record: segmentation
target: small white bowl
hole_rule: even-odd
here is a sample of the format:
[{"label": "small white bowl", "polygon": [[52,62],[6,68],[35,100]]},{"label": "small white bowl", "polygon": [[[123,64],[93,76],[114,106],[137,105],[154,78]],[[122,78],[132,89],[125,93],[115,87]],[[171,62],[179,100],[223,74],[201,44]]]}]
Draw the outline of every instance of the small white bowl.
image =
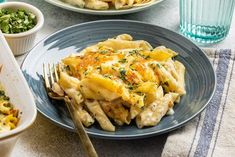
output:
[{"label": "small white bowl", "polygon": [[44,23],[44,17],[41,11],[35,7],[29,4],[21,2],[6,2],[0,4],[0,8],[9,8],[14,10],[19,9],[24,9],[27,11],[31,12],[36,16],[37,24],[31,29],[25,32],[14,34],[7,34],[3,33],[12,51],[15,56],[21,55],[28,52],[34,45],[35,38],[37,33],[42,27]]},{"label": "small white bowl", "polygon": [[28,85],[10,49],[3,35],[0,30],[0,63],[2,67],[0,74],[0,82],[4,89],[6,93],[6,95],[10,97],[10,101],[11,101],[15,108],[19,109],[19,111],[23,113],[21,114],[20,115],[20,120],[18,125],[15,129],[1,133],[0,134],[0,157],[6,157],[10,156],[10,154],[20,134],[21,133],[25,130],[31,125],[32,125],[35,120],[37,112],[35,102]]}]

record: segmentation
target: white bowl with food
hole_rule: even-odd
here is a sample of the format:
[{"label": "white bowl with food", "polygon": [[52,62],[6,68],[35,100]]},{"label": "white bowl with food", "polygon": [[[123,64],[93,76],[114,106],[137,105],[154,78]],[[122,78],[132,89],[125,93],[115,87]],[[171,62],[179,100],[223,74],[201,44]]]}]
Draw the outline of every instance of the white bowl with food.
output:
[{"label": "white bowl with food", "polygon": [[[42,27],[44,23],[44,19],[43,15],[41,11],[35,7],[29,4],[21,2],[6,2],[0,4],[0,27],[13,53],[15,56],[21,55],[27,52],[33,47],[35,39],[37,33]],[[13,14],[15,16],[10,16]]]},{"label": "white bowl with food", "polygon": [[164,0],[114,0],[45,0],[46,2],[64,9],[85,14],[98,15],[120,15],[134,13],[149,9],[151,7],[158,4]]},{"label": "white bowl with food", "polygon": [[[5,157],[9,156],[20,134],[24,131],[31,125],[32,125],[35,120],[37,112],[35,103],[32,95],[24,77],[5,39],[2,33],[0,31],[0,83],[2,87],[0,95],[0,150],[0,157]],[[11,108],[8,113],[8,106],[13,107],[13,111]],[[4,95],[3,90],[4,90],[6,96],[4,98],[3,95]],[[10,103],[6,103],[5,101],[10,101]]]}]

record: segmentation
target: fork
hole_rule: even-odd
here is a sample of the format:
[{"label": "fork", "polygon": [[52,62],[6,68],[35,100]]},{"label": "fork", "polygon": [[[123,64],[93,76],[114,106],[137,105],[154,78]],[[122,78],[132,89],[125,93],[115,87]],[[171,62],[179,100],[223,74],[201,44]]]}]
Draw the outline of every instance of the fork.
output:
[{"label": "fork", "polygon": [[[88,157],[98,157],[98,155],[85,130],[81,121],[80,120],[78,113],[77,111],[76,113],[76,106],[75,108],[76,103],[74,100],[69,98],[63,91],[60,87],[58,83],[59,79],[59,76],[55,65],[51,66],[52,65],[48,64],[48,70],[47,69],[45,64],[43,64],[43,72],[45,85],[47,92],[48,96],[53,99],[58,100],[62,100],[64,101],[72,119],[76,129],[76,133],[77,132],[79,136],[84,149],[85,149],[86,153]],[[48,74],[47,70],[48,71],[50,72]]]}]

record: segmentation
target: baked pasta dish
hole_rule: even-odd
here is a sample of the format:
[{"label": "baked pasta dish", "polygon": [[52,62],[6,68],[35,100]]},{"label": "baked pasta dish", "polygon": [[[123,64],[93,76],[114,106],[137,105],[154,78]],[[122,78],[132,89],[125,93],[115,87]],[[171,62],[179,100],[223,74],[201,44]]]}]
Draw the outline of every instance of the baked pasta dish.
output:
[{"label": "baked pasta dish", "polygon": [[10,98],[6,96],[4,91],[1,87],[0,89],[0,133],[14,129],[17,126],[19,119],[18,115],[19,111],[20,110],[14,109],[14,108],[12,104],[10,102]]},{"label": "baked pasta dish", "polygon": [[[58,64],[59,78],[59,86],[68,96],[76,102],[77,106],[77,111],[84,126],[88,127],[92,125],[96,120],[102,129],[108,131],[115,131],[115,125],[129,125],[131,121],[135,121],[138,128],[153,126],[157,125],[165,114],[174,114],[173,108],[174,104],[179,102],[182,95],[186,94],[185,85],[185,68],[182,63],[173,59],[178,54],[171,49],[161,46],[154,48],[146,41],[142,40],[133,40],[132,36],[125,34],[121,34],[114,38],[109,39],[83,49],[80,53],[73,54],[65,58]],[[59,93],[59,88],[54,90]]]}]

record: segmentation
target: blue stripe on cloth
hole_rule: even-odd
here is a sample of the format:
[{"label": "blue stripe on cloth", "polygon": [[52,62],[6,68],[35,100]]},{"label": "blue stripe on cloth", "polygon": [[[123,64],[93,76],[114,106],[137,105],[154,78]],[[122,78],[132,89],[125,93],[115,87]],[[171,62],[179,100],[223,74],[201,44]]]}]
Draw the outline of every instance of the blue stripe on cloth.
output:
[{"label": "blue stripe on cloth", "polygon": [[[196,123],[196,128],[193,138],[189,151],[187,156],[189,157],[191,153],[193,146],[195,138],[196,140],[197,131],[198,133],[199,123],[201,119],[201,113],[198,118],[197,125]],[[218,53],[218,51],[215,51],[212,63],[213,65],[214,67],[215,65],[215,61],[217,57]]]},{"label": "blue stripe on cloth", "polygon": [[[201,119],[201,113],[198,118],[197,125],[196,123],[196,128],[193,138],[189,151],[187,156],[189,157],[193,148],[194,141],[196,138],[197,133],[198,131],[199,123]],[[215,51],[214,56],[212,62],[213,66],[215,66],[215,61],[217,57],[218,53],[218,51]]]},{"label": "blue stripe on cloth", "polygon": [[221,127],[221,123],[223,119],[224,111],[226,104],[228,96],[229,89],[231,88],[230,85],[233,73],[232,73],[234,68],[234,64],[235,62],[233,57],[232,69],[231,70],[232,72],[230,74],[228,86],[227,90],[225,96],[226,94],[225,100],[223,104],[223,107],[221,117],[219,122],[219,126],[218,130],[216,134],[215,141],[212,151],[212,155],[210,156],[213,156],[217,141],[219,132]]},{"label": "blue stripe on cloth", "polygon": [[224,88],[224,83],[225,83],[228,70],[228,67],[231,56],[231,50],[221,50],[219,54],[219,58],[218,65],[216,70],[217,82],[216,89],[215,93],[206,110],[205,117],[203,123],[202,130],[201,130],[199,139],[194,156],[195,157],[203,157],[207,156],[211,141],[214,129],[216,122],[216,120],[220,105]]}]

